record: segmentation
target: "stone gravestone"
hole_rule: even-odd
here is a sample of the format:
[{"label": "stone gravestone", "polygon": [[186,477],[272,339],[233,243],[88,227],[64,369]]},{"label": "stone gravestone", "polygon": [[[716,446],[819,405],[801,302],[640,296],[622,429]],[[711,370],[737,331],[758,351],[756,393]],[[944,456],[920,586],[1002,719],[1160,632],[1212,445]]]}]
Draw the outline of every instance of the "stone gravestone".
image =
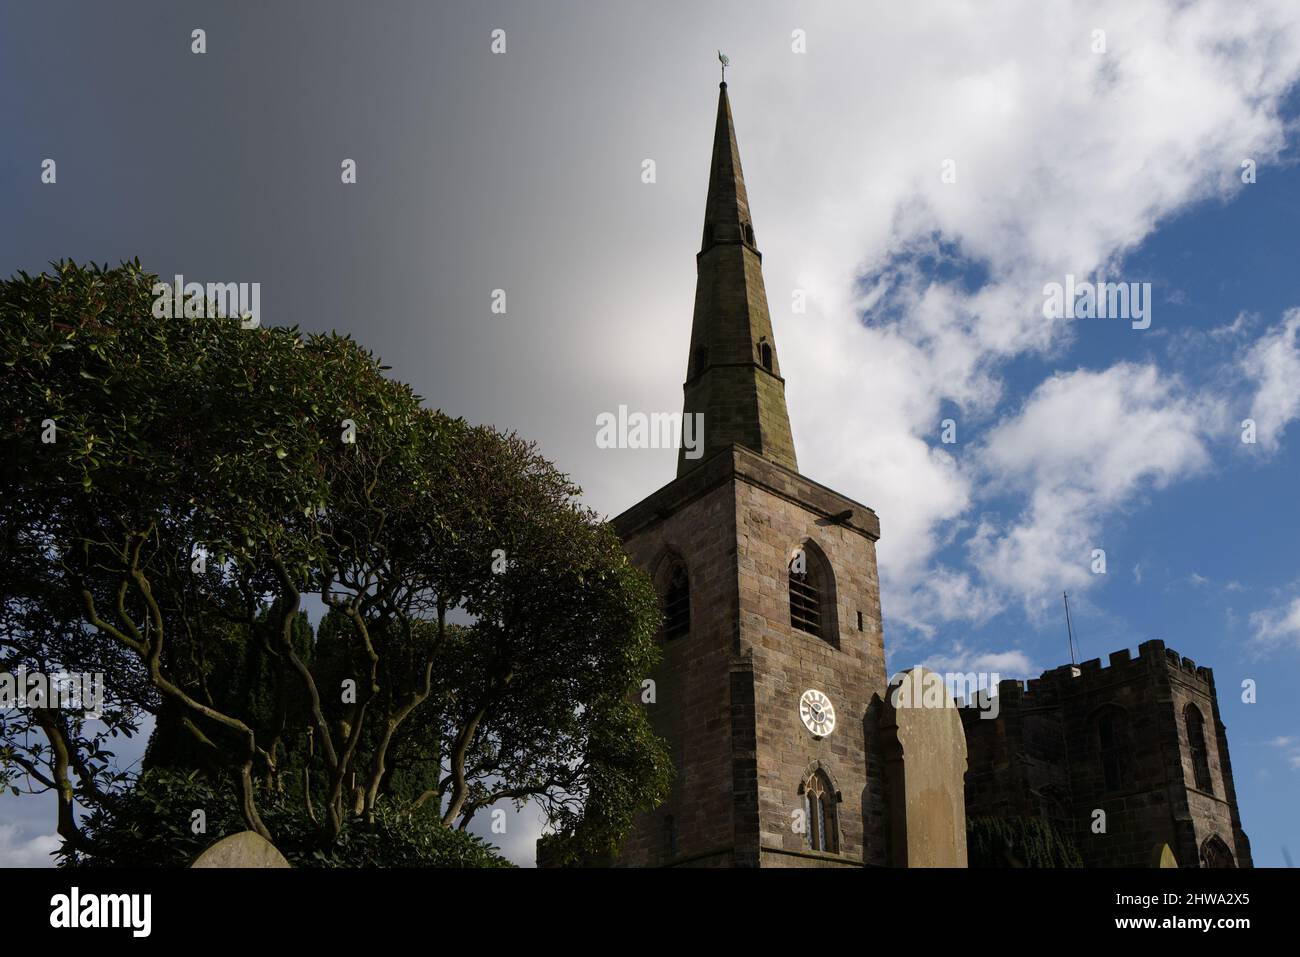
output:
[{"label": "stone gravestone", "polygon": [[191,868],[287,868],[291,866],[281,853],[269,842],[253,831],[246,830],[222,838],[210,846],[198,856],[192,864]]},{"label": "stone gravestone", "polygon": [[901,674],[889,689],[881,714],[880,727],[890,806],[890,864],[902,867],[967,867],[964,779],[967,768],[966,740],[960,714],[940,675],[920,667]]}]

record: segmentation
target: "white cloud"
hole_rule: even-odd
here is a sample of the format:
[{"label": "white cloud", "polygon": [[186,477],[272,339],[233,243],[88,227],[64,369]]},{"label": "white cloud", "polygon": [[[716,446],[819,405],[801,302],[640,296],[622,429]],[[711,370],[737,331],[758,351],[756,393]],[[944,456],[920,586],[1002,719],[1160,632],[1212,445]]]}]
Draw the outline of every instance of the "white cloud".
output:
[{"label": "white cloud", "polygon": [[1106,550],[1106,519],[1135,505],[1147,490],[1158,489],[1206,467],[1210,460],[1204,439],[1222,418],[1218,405],[1189,394],[1178,380],[1160,374],[1155,367],[1121,363],[1099,372],[1083,370],[1052,376],[1032,393],[1018,414],[997,425],[976,452],[988,489],[1019,490],[1028,502],[1017,520],[1006,528],[983,522],[969,542],[974,565],[989,583],[1024,602],[1030,612],[1039,613],[1065,589],[1086,589],[1101,579],[1093,570],[1093,549]]},{"label": "white cloud", "polygon": [[950,654],[928,658],[922,664],[933,671],[942,672],[997,674],[1000,679],[1037,677],[1041,670],[1036,668],[1024,652],[1017,650],[994,652],[971,651],[959,643]]},{"label": "white cloud", "polygon": [[[955,573],[927,569],[990,488],[1012,477],[1028,496],[1025,514],[1010,530],[976,526],[987,564],[978,569],[1018,595],[1052,575],[1083,585],[1096,508],[1125,506],[1141,486],[1159,488],[1205,466],[1204,425],[1171,379],[1150,367],[1125,366],[1054,385],[1091,393],[1102,405],[1073,411],[1047,429],[1021,416],[989,451],[993,461],[1024,461],[1031,477],[972,470],[966,453],[1003,395],[1001,364],[1021,354],[1056,355],[1072,336],[1093,335],[1104,320],[1048,321],[1041,316],[1042,286],[1068,274],[1128,281],[1155,279],[1122,272],[1123,257],[1165,221],[1199,200],[1232,195],[1244,155],[1266,165],[1285,145],[1278,105],[1300,72],[1300,9],[1292,4],[1197,3],[887,7],[809,18],[819,57],[856,64],[850,78],[842,71],[763,79],[760,115],[735,100],[745,142],[776,143],[762,158],[746,152],[747,170],[763,170],[758,190],[750,176],[794,426],[803,471],[878,509],[882,522],[880,556],[887,615],[921,627],[949,615],[951,603],[926,597],[974,594],[973,618],[999,600]],[[975,284],[939,278],[909,255],[928,253],[979,273]],[[787,318],[788,288],[810,292],[810,313]],[[939,423],[953,408],[959,444],[938,445]],[[807,183],[798,203],[773,206],[772,190]],[[1039,436],[1051,446],[1039,454],[1015,446],[1016,433]],[[1134,414],[1115,399],[1127,390],[1153,395]],[[1090,52],[1091,29],[1105,24],[1108,53]],[[941,162],[957,162],[957,183],[942,182]],[[1029,414],[1049,415],[1050,391]],[[856,319],[864,309],[874,318],[865,328]],[[1152,329],[1163,324],[1157,303]],[[866,37],[873,55],[859,55]]]},{"label": "white cloud", "polygon": [[1292,736],[1278,736],[1267,742],[1269,745],[1288,752],[1283,759],[1291,769],[1300,769],[1300,740]]},{"label": "white cloud", "polygon": [[1187,470],[1204,464],[1209,459],[1200,437],[1215,419],[1215,410],[1191,397],[1177,380],[1162,375],[1154,366],[1121,363],[1101,371],[1082,370],[1057,374],[1037,387],[1018,414],[993,430],[981,453],[981,465],[1002,483],[1038,490],[1075,489],[1106,505],[1130,496],[1137,481],[1148,478],[1158,486],[1166,485]]},{"label": "white cloud", "polygon": [[16,824],[0,824],[0,867],[53,867],[53,859],[50,855],[60,846],[61,842],[57,834],[43,834],[28,838]]},{"label": "white cloud", "polygon": [[1287,644],[1294,644],[1300,648],[1300,598],[1294,598],[1287,604],[1279,607],[1257,611],[1250,615],[1250,624],[1253,630],[1253,640],[1261,649],[1268,649]]},{"label": "white cloud", "polygon": [[1243,334],[1247,328],[1257,317],[1244,311],[1238,314],[1232,323],[1219,326],[1209,331],[1209,336],[1213,339],[1233,339]]},{"label": "white cloud", "polygon": [[919,577],[909,598],[912,603],[904,608],[924,609],[924,617],[909,618],[909,622],[924,634],[932,634],[935,623],[963,621],[982,625],[1003,609],[1004,603],[993,591],[974,582],[970,574],[936,564]]},{"label": "white cloud", "polygon": [[1246,353],[1242,361],[1242,369],[1255,388],[1249,416],[1255,420],[1258,444],[1266,451],[1271,452],[1277,449],[1289,424],[1300,416],[1300,309],[1292,309],[1284,316],[1283,321],[1263,335]]}]

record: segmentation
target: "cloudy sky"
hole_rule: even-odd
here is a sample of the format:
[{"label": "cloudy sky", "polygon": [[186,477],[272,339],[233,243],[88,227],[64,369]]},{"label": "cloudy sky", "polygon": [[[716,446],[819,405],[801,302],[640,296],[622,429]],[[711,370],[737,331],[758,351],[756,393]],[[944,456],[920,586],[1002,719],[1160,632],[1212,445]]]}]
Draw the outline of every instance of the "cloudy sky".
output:
[{"label": "cloudy sky", "polygon": [[[918,664],[1025,677],[1068,660],[1060,593],[1069,591],[1082,659],[1158,638],[1215,671],[1243,815],[1258,865],[1283,865],[1283,845],[1300,855],[1300,711],[1295,704],[1300,675],[1300,293],[1293,226],[1300,220],[1300,173],[1294,161],[1300,68],[1300,4],[1278,2],[726,3],[388,3],[3,4],[0,22],[0,223],[0,265],[6,275],[64,257],[112,263],[135,256],[159,275],[261,283],[263,322],[353,333],[438,408],[525,434],[584,487],[588,504],[612,516],[673,478],[674,451],[598,449],[595,416],[622,406],[647,412],[680,410],[717,89],[717,47],[731,56],[728,82],[802,472],[878,511],[887,653],[891,670]],[[1151,284],[1149,328],[1122,319],[1045,319],[1044,286],[1067,278]],[[39,862],[50,847],[54,804],[0,797],[0,862]],[[497,841],[520,862],[530,860],[535,824],[527,809]],[[40,182],[44,159],[57,161],[57,183]],[[341,183],[343,160],[356,160],[357,183]],[[207,53],[190,52],[196,28],[206,30]],[[1244,680],[1257,682],[1257,703],[1241,701]],[[506,291],[506,314],[492,312],[494,289]]]}]

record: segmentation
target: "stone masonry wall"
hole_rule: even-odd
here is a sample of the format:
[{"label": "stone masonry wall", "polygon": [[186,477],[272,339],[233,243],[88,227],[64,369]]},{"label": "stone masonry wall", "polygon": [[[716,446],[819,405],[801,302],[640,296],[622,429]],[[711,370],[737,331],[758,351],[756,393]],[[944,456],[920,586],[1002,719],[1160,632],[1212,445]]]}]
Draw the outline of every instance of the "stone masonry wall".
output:
[{"label": "stone masonry wall", "polygon": [[[663,661],[650,676],[656,683],[656,704],[646,705],[655,730],[669,741],[677,777],[668,803],[639,820],[617,863],[623,866],[655,866],[685,862],[696,866],[731,865],[735,845],[731,737],[731,666],[737,612],[733,489],[723,483],[624,542],[632,562],[654,574],[669,552],[679,555],[687,567],[691,598],[691,633],[665,642]],[[669,817],[677,835],[675,856],[670,853]]]},{"label": "stone masonry wall", "polygon": [[[1000,717],[995,721],[979,721],[973,712],[964,714],[971,760],[967,781],[968,816],[1030,815],[1048,817],[1063,827],[1081,852],[1085,866],[1151,867],[1157,849],[1167,842],[1182,868],[1199,866],[1202,846],[1215,835],[1226,844],[1238,866],[1251,866],[1249,842],[1241,827],[1227,748],[1226,731],[1219,716],[1212,672],[1168,649],[1159,640],[1142,643],[1136,659],[1125,649],[1111,654],[1106,668],[1096,659],[1054,669],[1023,686],[1014,681],[1000,683]],[[1128,741],[1123,756],[1128,770],[1120,787],[1106,786],[1096,720],[1105,708],[1120,708]],[[1188,704],[1195,704],[1204,719],[1212,792],[1197,789],[1185,717]],[[1106,813],[1104,834],[1093,827],[1097,809]]]},{"label": "stone masonry wall", "polygon": [[[823,866],[846,862],[884,864],[883,789],[879,773],[869,775],[868,762],[879,763],[874,725],[865,720],[874,695],[883,694],[886,682],[874,538],[858,529],[826,523],[823,515],[781,493],[795,490],[767,486],[785,475],[769,472],[746,460],[736,487],[741,653],[752,655],[756,706],[759,817],[764,866]],[[839,645],[791,627],[787,568],[794,551],[801,546],[820,552],[834,574],[835,627]],[[809,850],[806,837],[792,828],[792,812],[803,807],[799,786],[813,767],[824,771],[838,792],[839,855],[827,856]],[[836,729],[824,739],[816,740],[803,724],[798,711],[800,695],[814,687],[829,696],[836,710]]]},{"label": "stone masonry wall", "polygon": [[[878,527],[874,512],[739,447],[714,457],[613,520],[633,562],[661,580],[666,555],[679,555],[688,569],[691,591],[691,633],[665,642],[665,658],[655,673],[657,703],[649,707],[656,730],[670,741],[677,777],[670,800],[638,821],[617,862],[623,866],[840,866],[885,863],[882,765],[870,710],[886,687],[875,550]],[[834,573],[838,646],[790,627],[787,563],[794,549],[807,541],[824,555]],[[791,827],[791,811],[800,806],[799,785],[812,767],[822,768],[839,792],[840,854],[816,854]],[[830,696],[838,714],[835,732],[819,742],[804,727],[797,712],[800,695],[814,686]]]}]

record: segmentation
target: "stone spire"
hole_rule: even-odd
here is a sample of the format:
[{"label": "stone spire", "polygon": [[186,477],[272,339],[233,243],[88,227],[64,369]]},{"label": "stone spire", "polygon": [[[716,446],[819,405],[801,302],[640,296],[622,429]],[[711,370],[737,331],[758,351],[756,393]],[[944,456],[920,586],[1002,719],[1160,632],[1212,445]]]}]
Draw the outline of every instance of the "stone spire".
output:
[{"label": "stone spire", "polygon": [[771,461],[797,472],[797,465],[761,268],[761,253],[757,250],[726,84],[721,82],[701,251],[697,256],[697,287],[684,402],[685,414],[703,413],[704,451],[697,459],[686,458],[684,447],[679,455],[679,477],[724,448],[739,444]]}]

